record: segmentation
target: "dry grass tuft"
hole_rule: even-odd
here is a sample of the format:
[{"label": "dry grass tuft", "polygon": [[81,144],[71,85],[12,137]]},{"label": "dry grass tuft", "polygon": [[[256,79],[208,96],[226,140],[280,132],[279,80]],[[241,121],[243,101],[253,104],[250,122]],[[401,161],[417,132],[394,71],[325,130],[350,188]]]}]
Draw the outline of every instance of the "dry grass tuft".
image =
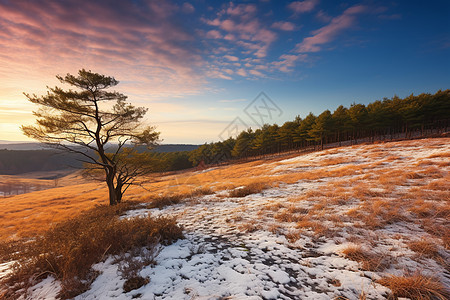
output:
[{"label": "dry grass tuft", "polygon": [[412,171],[414,172],[410,172],[406,174],[405,173],[405,177],[408,179],[420,179],[425,177],[425,176],[419,173]]},{"label": "dry grass tuft", "polygon": [[264,210],[273,211],[278,211],[283,208],[285,207],[282,203],[278,202],[276,203],[272,203],[268,204],[263,207]]},{"label": "dry grass tuft", "polygon": [[414,275],[398,276],[387,276],[376,281],[378,283],[387,287],[392,291],[392,297],[389,299],[396,299],[399,297],[403,297],[415,300],[444,300],[449,299],[450,295],[441,282],[436,278],[423,275],[419,273]]},{"label": "dry grass tuft", "polygon": [[177,194],[175,195],[168,195],[156,197],[149,201],[152,201],[146,206],[149,208],[157,208],[161,209],[167,206],[175,205],[180,203],[189,196],[181,194]]},{"label": "dry grass tuft", "polygon": [[292,213],[287,210],[284,210],[274,215],[275,220],[282,222],[297,222],[303,219],[303,216],[298,214]]},{"label": "dry grass tuft", "polygon": [[199,188],[188,192],[170,195],[165,195],[156,197],[149,199],[143,200],[146,202],[151,201],[147,206],[149,208],[157,208],[161,209],[167,206],[178,204],[182,202],[183,200],[190,199],[204,195],[209,195],[215,193],[209,188]]},{"label": "dry grass tuft", "polygon": [[441,178],[444,176],[441,170],[435,166],[432,166],[420,172],[424,174],[424,176],[434,178]]},{"label": "dry grass tuft", "polygon": [[423,217],[421,218],[432,216],[436,213],[436,203],[428,201],[426,202],[423,200],[416,200],[408,210],[413,213],[419,217]]},{"label": "dry grass tuft", "polygon": [[332,232],[330,229],[325,226],[322,222],[314,220],[309,219],[309,218],[305,216],[295,224],[298,229],[311,229],[316,237],[327,236],[331,236]]},{"label": "dry grass tuft", "polygon": [[448,150],[447,152],[432,154],[427,157],[428,158],[450,158],[450,153]]},{"label": "dry grass tuft", "polygon": [[380,254],[376,254],[366,250],[360,245],[351,245],[346,248],[342,250],[342,252],[346,258],[359,262],[364,270],[373,271],[381,271],[385,269],[388,265],[387,260]]},{"label": "dry grass tuft", "polygon": [[423,239],[413,241],[408,243],[408,247],[413,251],[417,253],[420,257],[425,257],[429,258],[438,259],[440,258],[440,256],[437,244],[435,242],[422,238]]},{"label": "dry grass tuft", "polygon": [[284,234],[286,238],[290,243],[294,243],[298,240],[299,240],[301,236],[301,232],[293,230],[291,230]]},{"label": "dry grass tuft", "polygon": [[352,209],[347,212],[347,215],[358,219],[365,223],[366,226],[371,229],[376,229],[381,228],[387,225],[402,221],[404,221],[406,218],[402,213],[398,204],[392,201],[380,199],[365,202],[357,209]]},{"label": "dry grass tuft", "polygon": [[238,228],[239,229],[244,232],[249,233],[257,231],[262,229],[262,227],[255,221],[250,221],[239,225]]},{"label": "dry grass tuft", "polygon": [[253,182],[243,187],[235,189],[229,192],[229,196],[232,197],[244,197],[251,194],[254,194],[262,192],[265,189],[269,188],[269,185],[263,182]]}]

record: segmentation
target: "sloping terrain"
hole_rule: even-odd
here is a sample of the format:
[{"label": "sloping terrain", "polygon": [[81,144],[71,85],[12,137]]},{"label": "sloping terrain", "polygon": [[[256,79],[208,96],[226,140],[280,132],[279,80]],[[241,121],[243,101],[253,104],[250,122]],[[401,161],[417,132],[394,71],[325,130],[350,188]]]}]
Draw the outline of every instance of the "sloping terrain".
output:
[{"label": "sloping terrain", "polygon": [[[145,191],[137,187],[129,192],[129,198],[149,202],[175,195],[184,195],[184,200],[172,201],[173,205],[142,204],[142,208],[128,212],[123,218],[133,218],[145,215],[167,215],[176,216],[180,224],[184,226],[185,238],[170,246],[162,247],[155,264],[143,268],[139,274],[150,282],[138,289],[125,293],[123,287],[125,280],[120,275],[121,264],[111,257],[94,267],[101,273],[88,291],[76,299],[361,299],[383,299],[392,294],[405,297],[428,292],[429,299],[445,299],[450,289],[449,261],[450,257],[450,175],[450,138],[441,138],[344,147],[302,155],[282,160],[265,162],[260,161],[237,165],[220,167],[150,179]],[[54,190],[55,198],[51,199],[42,192],[8,198],[9,203],[28,204],[31,210],[38,206],[25,197],[34,196],[38,204],[63,202],[74,211],[79,200],[83,209],[104,199],[106,193],[103,187],[91,183]],[[58,281],[49,277],[30,291],[30,299],[55,297],[59,288]],[[193,196],[192,191],[200,188],[213,190],[211,195]],[[33,227],[21,232],[10,219],[10,230],[26,236]],[[408,294],[400,289],[405,286],[415,288],[417,286],[416,294]],[[35,224],[47,219],[31,218]],[[75,194],[64,189],[78,188]]]}]

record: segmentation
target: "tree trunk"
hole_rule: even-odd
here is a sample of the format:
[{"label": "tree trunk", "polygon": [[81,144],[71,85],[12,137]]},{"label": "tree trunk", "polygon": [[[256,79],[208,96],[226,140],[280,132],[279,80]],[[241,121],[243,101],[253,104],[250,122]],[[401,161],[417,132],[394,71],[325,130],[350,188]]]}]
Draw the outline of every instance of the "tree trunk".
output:
[{"label": "tree trunk", "polygon": [[121,188],[116,188],[116,201],[117,203],[121,203],[123,193],[122,192]]},{"label": "tree trunk", "polygon": [[109,175],[108,175],[106,179],[106,182],[108,187],[109,193],[109,197],[110,205],[115,205],[119,202],[117,202],[116,193],[114,185],[114,177]]},{"label": "tree trunk", "polygon": [[115,193],[116,203],[121,203],[123,192],[122,193],[123,184],[122,179],[119,177],[117,181],[116,187],[115,189]]}]

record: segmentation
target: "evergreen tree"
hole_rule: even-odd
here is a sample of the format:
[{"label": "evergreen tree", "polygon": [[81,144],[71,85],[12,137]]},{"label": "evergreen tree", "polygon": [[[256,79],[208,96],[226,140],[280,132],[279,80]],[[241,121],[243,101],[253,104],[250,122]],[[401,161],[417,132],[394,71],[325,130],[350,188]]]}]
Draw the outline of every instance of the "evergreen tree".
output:
[{"label": "evergreen tree", "polygon": [[[30,102],[39,105],[40,109],[33,114],[37,117],[37,126],[21,126],[25,135],[58,149],[80,154],[90,170],[103,170],[109,191],[110,206],[121,202],[123,193],[136,177],[151,171],[151,167],[142,162],[150,159],[144,154],[139,156],[134,148],[126,147],[127,143],[131,143],[136,146],[144,144],[150,147],[157,142],[159,134],[153,127],[143,126],[142,120],[148,109],[141,107],[135,107],[126,102],[127,97],[115,91],[111,92],[105,90],[117,85],[118,81],[114,78],[82,69],[77,76],[69,74],[63,77],[56,76],[63,83],[68,84],[77,89],[64,90],[60,87],[50,88],[47,95],[39,96],[25,94]],[[113,148],[111,142],[117,143]],[[114,106],[109,108],[112,101]]]}]

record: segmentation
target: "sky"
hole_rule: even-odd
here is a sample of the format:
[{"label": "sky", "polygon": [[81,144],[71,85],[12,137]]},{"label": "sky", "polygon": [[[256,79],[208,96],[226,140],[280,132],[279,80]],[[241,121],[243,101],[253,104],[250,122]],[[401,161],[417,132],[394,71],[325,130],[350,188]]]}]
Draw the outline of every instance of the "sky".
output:
[{"label": "sky", "polygon": [[265,123],[281,125],[297,116],[304,117],[310,112],[318,114],[327,109],[332,111],[340,105],[348,106],[355,102],[364,104],[396,95],[403,97],[411,94],[430,93],[450,88],[450,1],[330,1],[321,0],[287,1],[266,0],[254,1],[218,1],[196,0],[186,1],[112,0],[0,0],[0,140],[27,141],[19,126],[32,124],[36,121],[32,113],[37,107],[27,101],[23,93],[45,95],[48,86],[61,86],[55,75],[75,74],[82,68],[114,77],[120,82],[114,89],[125,94],[132,104],[149,108],[145,121],[156,126],[164,143],[202,143],[223,140],[248,127],[255,129]]}]

